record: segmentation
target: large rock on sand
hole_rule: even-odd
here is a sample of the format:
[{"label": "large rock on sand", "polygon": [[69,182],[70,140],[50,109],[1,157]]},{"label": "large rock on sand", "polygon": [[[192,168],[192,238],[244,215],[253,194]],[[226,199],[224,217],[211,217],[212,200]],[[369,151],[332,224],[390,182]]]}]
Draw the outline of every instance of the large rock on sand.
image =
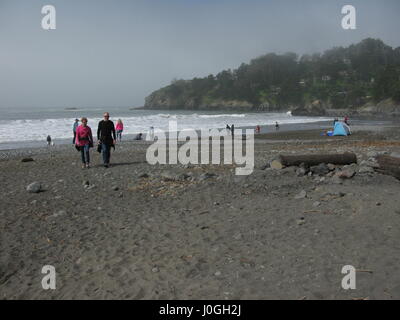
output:
[{"label": "large rock on sand", "polygon": [[30,193],[38,193],[43,190],[42,189],[41,183],[37,182],[34,182],[30,184],[26,187],[26,190]]}]

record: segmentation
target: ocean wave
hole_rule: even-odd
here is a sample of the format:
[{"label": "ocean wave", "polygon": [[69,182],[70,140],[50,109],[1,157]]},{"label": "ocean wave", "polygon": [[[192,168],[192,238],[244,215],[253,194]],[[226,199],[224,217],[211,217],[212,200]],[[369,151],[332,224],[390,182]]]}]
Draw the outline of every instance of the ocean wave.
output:
[{"label": "ocean wave", "polygon": [[[112,120],[116,121],[120,117],[124,123],[124,134],[136,134],[140,132],[146,133],[152,125],[156,129],[167,131],[169,130],[169,122],[173,120],[177,121],[178,130],[182,130],[190,128],[199,129],[225,128],[226,124],[233,124],[237,127],[250,127],[258,125],[274,125],[276,120],[281,124],[307,123],[321,121],[330,120],[330,119],[319,117],[291,117],[285,114],[273,114],[261,113],[239,114],[168,114],[161,113],[157,114],[145,114],[134,116],[131,115],[126,117],[117,114]],[[0,122],[0,143],[4,143],[24,141],[45,141],[48,134],[54,139],[72,139],[73,134],[72,129],[75,117],[69,117],[67,118],[31,119],[23,119],[4,121]],[[102,118],[99,117],[95,118],[89,118],[88,124],[92,129],[94,135],[96,134],[97,124]]]}]

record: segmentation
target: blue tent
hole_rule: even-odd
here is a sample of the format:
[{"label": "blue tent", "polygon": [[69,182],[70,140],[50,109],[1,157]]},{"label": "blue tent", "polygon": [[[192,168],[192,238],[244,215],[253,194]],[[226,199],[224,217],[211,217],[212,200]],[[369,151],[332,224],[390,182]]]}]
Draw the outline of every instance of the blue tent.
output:
[{"label": "blue tent", "polygon": [[336,122],[334,128],[333,132],[333,136],[347,136],[351,134],[350,129],[345,123],[340,122]]}]

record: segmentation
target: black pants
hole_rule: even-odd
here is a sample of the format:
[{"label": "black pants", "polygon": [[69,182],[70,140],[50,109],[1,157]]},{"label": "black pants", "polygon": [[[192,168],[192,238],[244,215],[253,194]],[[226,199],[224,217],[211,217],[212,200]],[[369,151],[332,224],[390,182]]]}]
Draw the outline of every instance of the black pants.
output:
[{"label": "black pants", "polygon": [[106,143],[102,143],[102,152],[103,162],[106,166],[107,165],[110,163],[111,151],[111,144]]},{"label": "black pants", "polygon": [[72,144],[75,144],[76,136],[76,132],[74,132],[74,135],[73,139]]}]

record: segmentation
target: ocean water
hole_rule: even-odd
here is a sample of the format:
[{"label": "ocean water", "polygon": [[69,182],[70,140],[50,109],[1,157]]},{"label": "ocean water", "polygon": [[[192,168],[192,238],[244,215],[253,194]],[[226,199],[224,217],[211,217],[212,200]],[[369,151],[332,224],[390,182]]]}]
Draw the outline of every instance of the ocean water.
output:
[{"label": "ocean water", "polygon": [[195,129],[225,128],[227,124],[234,124],[236,128],[272,125],[277,121],[282,125],[287,124],[301,124],[332,120],[324,117],[300,117],[290,116],[285,113],[247,113],[208,111],[192,111],[170,110],[166,111],[150,110],[131,110],[126,107],[119,107],[105,108],[94,107],[90,108],[77,108],[72,110],[64,108],[1,108],[0,129],[0,149],[11,149],[24,147],[43,146],[48,134],[56,144],[72,142],[72,128],[75,118],[88,117],[89,124],[95,136],[98,122],[102,119],[102,114],[106,111],[110,112],[111,119],[115,122],[120,118],[124,123],[124,136],[129,137],[138,133],[146,133],[152,125],[156,129],[168,130],[170,120],[177,120],[178,130]]}]

